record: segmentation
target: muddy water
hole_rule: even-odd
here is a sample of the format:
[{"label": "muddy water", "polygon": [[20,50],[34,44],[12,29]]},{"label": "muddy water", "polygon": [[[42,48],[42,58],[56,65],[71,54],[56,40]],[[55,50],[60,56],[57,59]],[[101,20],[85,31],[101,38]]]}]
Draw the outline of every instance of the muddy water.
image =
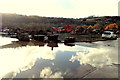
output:
[{"label": "muddy water", "polygon": [[[105,41],[101,42],[100,40],[99,42],[87,43],[81,42],[72,44],[68,44],[58,43],[60,44],[52,43],[44,43],[35,41],[25,42],[20,42],[16,39],[8,38],[4,37],[0,37],[0,78],[81,78],[85,77],[97,69],[103,69],[103,67],[107,66],[111,67],[112,64],[118,64],[118,52],[119,40],[115,40]],[[112,74],[108,74],[107,73],[107,77],[117,77],[118,73],[117,71],[117,67],[113,67],[109,69],[111,70],[112,68],[114,71],[111,76],[108,76]],[[106,74],[108,71],[108,73],[111,71],[107,70],[109,71],[106,70]]]}]

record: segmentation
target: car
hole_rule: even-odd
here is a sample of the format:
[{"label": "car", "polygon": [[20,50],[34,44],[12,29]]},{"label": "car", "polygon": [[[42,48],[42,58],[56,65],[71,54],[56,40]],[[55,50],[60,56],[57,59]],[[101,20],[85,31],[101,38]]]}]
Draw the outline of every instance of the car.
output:
[{"label": "car", "polygon": [[117,39],[117,36],[114,32],[110,31],[104,31],[102,34],[102,38],[105,39]]}]

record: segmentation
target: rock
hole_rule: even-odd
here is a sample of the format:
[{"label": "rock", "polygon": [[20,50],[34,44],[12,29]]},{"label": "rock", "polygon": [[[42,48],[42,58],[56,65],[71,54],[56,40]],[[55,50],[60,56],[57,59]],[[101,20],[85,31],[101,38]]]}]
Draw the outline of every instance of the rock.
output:
[{"label": "rock", "polygon": [[45,35],[34,35],[33,39],[39,41],[44,41],[44,39]]},{"label": "rock", "polygon": [[17,37],[19,41],[30,41],[29,34],[27,33],[20,33],[16,35],[18,36]]},{"label": "rock", "polygon": [[66,43],[74,43],[75,41],[75,37],[66,37],[64,41]]},{"label": "rock", "polygon": [[58,35],[54,34],[55,35],[49,35],[48,37],[48,41],[58,41]]}]

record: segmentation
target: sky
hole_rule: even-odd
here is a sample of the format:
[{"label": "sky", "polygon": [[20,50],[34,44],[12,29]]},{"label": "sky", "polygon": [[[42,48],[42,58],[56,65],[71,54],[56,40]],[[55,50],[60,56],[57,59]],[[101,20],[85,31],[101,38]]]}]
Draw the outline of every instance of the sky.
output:
[{"label": "sky", "polygon": [[34,15],[50,17],[57,17],[74,18],[81,18],[93,15],[98,16],[118,16],[118,3],[120,0],[0,0],[0,13],[13,13],[25,15]]}]

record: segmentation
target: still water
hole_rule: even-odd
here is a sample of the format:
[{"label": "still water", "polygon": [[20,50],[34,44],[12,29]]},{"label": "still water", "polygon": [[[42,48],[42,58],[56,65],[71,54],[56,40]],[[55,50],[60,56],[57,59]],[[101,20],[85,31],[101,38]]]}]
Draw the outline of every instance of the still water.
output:
[{"label": "still water", "polygon": [[[117,77],[117,69],[116,67],[112,67],[110,66],[113,64],[118,64],[118,52],[119,40],[102,41],[90,43],[78,42],[79,43],[70,44],[58,43],[60,44],[54,43],[44,43],[35,41],[27,42],[20,42],[16,39],[5,37],[1,37],[0,35],[0,79],[5,78],[81,78],[85,77],[91,73],[92,72],[96,70],[105,68],[105,66],[111,67],[106,73],[113,69],[111,78],[112,77]],[[109,76],[108,79],[110,76],[111,74],[107,75]]]}]

